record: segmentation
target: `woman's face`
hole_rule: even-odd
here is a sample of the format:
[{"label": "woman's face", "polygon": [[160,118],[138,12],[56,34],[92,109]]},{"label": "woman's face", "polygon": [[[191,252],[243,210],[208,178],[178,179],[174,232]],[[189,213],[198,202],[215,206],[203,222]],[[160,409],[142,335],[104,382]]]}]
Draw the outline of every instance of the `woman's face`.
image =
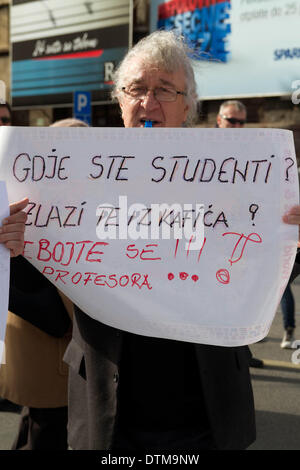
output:
[{"label": "woman's face", "polygon": [[155,66],[147,66],[137,59],[129,64],[127,76],[131,78],[123,85],[127,88],[133,85],[145,88],[149,91],[143,99],[134,98],[125,92],[120,92],[121,94],[119,101],[122,112],[122,116],[125,127],[144,127],[146,121],[152,121],[152,127],[181,127],[186,120],[189,109],[184,96],[179,94],[176,96],[176,100],[171,102],[159,101],[154,97],[153,89],[161,88],[184,92],[185,90],[185,76],[182,69],[172,73],[169,73]]}]

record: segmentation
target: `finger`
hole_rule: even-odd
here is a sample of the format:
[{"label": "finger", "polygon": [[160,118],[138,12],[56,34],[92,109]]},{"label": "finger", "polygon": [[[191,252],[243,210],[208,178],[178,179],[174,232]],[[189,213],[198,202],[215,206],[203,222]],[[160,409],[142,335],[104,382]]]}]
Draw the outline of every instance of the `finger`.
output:
[{"label": "finger", "polygon": [[25,231],[25,224],[23,223],[15,223],[13,224],[7,224],[0,227],[0,237],[2,234],[9,233],[19,232],[24,233]]},{"label": "finger", "polygon": [[21,200],[16,202],[9,205],[10,211],[10,215],[16,214],[16,213],[25,209],[29,202],[29,199],[27,198],[25,198]]},{"label": "finger", "polygon": [[300,214],[298,215],[289,214],[285,214],[282,219],[283,221],[284,222],[288,224],[299,225],[300,223]]},{"label": "finger", "polygon": [[286,215],[300,215],[300,205],[296,205],[292,207],[286,212]]},{"label": "finger", "polygon": [[21,223],[25,224],[25,223],[27,219],[27,215],[25,212],[21,211],[9,216],[2,221],[2,224],[3,226],[17,223]]},{"label": "finger", "polygon": [[16,232],[0,234],[0,243],[5,243],[11,241],[20,241],[24,240],[24,233],[19,231],[17,232]]},{"label": "finger", "polygon": [[291,209],[287,212],[289,212],[293,214],[300,214],[300,205],[298,205],[300,204],[296,205],[290,208]]}]

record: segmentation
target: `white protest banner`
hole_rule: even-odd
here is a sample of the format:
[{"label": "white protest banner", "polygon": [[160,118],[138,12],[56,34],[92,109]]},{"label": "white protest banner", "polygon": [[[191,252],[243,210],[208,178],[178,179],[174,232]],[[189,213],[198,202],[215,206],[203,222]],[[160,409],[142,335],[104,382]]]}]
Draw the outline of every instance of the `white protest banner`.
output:
[{"label": "white protest banner", "polygon": [[[2,244],[0,244],[0,284],[1,288],[0,305],[0,365],[5,362],[5,347],[4,342],[5,336],[8,307],[9,279],[10,263],[10,253],[8,249]],[[9,210],[8,201],[5,182],[0,180],[0,227],[2,224],[3,219],[9,215]]]},{"label": "white protest banner", "polygon": [[[294,262],[299,227],[284,224],[281,216],[298,201],[298,175],[291,131],[268,129],[155,129],[63,128],[1,128],[0,172],[7,183],[10,201],[29,196],[28,215],[24,256],[91,317],[117,328],[143,335],[225,346],[249,344],[261,339],[267,334]],[[204,236],[200,231],[204,221]]]}]

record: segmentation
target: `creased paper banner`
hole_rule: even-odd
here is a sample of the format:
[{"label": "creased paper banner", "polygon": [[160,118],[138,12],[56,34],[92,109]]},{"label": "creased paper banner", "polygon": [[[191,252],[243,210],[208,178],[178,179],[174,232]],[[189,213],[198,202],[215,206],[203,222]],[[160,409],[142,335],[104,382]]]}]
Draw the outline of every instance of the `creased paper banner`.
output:
[{"label": "creased paper banner", "polygon": [[[2,128],[0,132],[0,171],[7,184],[10,201],[29,196],[28,217],[24,256],[91,317],[114,327],[139,334],[207,344],[230,346],[254,343],[266,336],[293,266],[299,228],[282,223],[282,216],[290,206],[298,203],[298,177],[292,133],[284,130],[268,129],[150,129],[70,128]],[[193,245],[199,228],[200,234],[202,215],[204,224],[204,238],[198,237],[198,245]],[[156,217],[152,216],[157,206],[165,208]],[[194,232],[184,233],[189,224]],[[181,230],[183,238],[177,238]]]}]

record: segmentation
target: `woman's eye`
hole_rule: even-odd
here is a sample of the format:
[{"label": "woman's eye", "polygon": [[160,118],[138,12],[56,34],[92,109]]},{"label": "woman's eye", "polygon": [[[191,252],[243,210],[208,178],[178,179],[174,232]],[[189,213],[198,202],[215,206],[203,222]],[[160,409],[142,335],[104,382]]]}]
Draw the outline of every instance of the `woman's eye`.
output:
[{"label": "woman's eye", "polygon": [[158,92],[161,94],[168,95],[172,95],[173,93],[173,91],[169,89],[161,87],[161,88],[158,89]]},{"label": "woman's eye", "polygon": [[131,87],[129,91],[131,92],[129,93],[133,93],[137,94],[142,93],[145,91],[145,88],[141,87]]}]

